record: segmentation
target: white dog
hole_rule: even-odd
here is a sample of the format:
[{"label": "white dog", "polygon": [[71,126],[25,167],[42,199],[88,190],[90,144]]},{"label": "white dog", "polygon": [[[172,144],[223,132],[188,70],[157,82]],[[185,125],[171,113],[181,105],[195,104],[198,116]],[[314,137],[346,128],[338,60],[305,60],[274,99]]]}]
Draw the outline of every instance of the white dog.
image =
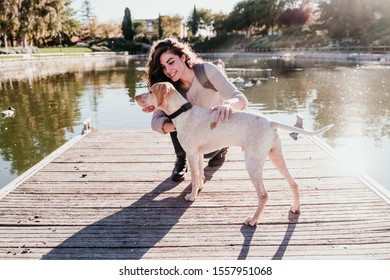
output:
[{"label": "white dog", "polygon": [[176,128],[179,141],[186,152],[191,172],[192,186],[192,192],[186,195],[185,199],[191,201],[195,200],[199,192],[203,187],[204,174],[203,165],[203,155],[224,147],[235,146],[241,147],[245,152],[245,161],[247,170],[256,190],[258,198],[258,206],[254,215],[245,221],[245,225],[256,226],[262,211],[268,198],[267,192],[264,186],[262,177],[263,167],[267,156],[288,182],[292,190],[294,200],[290,210],[294,213],[299,213],[300,209],[299,189],[297,184],[289,173],[282,153],[281,142],[277,130],[279,128],[306,135],[319,135],[328,130],[332,125],[323,128],[317,131],[308,131],[273,121],[253,112],[235,111],[230,118],[222,123],[214,123],[215,112],[191,104],[169,83],[156,83],[150,88],[149,92],[136,96],[136,100],[141,107],[154,106],[155,109],[160,109],[170,116]]}]

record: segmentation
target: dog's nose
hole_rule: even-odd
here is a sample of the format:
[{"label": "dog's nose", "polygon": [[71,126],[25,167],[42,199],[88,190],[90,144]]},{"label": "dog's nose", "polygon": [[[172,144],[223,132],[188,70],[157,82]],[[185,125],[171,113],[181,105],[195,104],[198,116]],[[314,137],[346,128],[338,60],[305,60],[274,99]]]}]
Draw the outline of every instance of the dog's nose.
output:
[{"label": "dog's nose", "polygon": [[136,95],[135,98],[137,100],[139,100],[145,97],[145,95],[150,94],[148,92],[146,93],[144,93]]}]

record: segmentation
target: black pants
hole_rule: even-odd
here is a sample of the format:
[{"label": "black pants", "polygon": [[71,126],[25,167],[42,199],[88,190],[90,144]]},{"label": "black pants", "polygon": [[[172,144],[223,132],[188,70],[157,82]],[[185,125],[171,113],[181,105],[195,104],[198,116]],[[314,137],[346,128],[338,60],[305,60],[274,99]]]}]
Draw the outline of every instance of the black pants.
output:
[{"label": "black pants", "polygon": [[175,131],[176,132],[171,132],[170,135],[174,148],[176,156],[181,157],[185,157],[186,155],[186,154],[184,150],[179,142],[178,138],[177,137],[177,132]]}]

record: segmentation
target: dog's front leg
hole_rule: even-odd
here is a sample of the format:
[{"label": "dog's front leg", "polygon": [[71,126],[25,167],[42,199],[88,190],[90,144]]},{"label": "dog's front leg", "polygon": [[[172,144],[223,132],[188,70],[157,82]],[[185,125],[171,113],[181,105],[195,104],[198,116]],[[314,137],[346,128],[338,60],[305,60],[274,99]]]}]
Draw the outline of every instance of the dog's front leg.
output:
[{"label": "dog's front leg", "polygon": [[199,164],[198,162],[199,166],[199,188],[198,192],[202,191],[204,184],[205,177],[204,175],[203,162],[203,158],[204,158],[203,154],[200,154],[199,157]]},{"label": "dog's front leg", "polygon": [[192,189],[191,193],[186,195],[185,199],[189,201],[194,201],[196,198],[201,187],[202,188],[203,186],[203,180],[200,176],[200,172],[199,167],[200,156],[198,153],[194,153],[190,155],[187,152],[187,156],[191,173]]}]

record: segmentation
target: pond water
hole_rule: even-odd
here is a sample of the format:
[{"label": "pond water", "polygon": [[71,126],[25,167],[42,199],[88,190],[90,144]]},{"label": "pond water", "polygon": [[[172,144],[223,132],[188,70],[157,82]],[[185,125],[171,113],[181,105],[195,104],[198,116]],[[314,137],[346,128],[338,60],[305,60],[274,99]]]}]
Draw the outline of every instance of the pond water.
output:
[{"label": "pond water", "polygon": [[[225,61],[228,75],[243,91],[250,101],[250,110],[258,110],[276,120],[294,124],[296,112],[304,117],[304,126],[308,129],[316,129],[332,123],[336,125],[321,138],[335,149],[338,155],[352,167],[363,171],[390,190],[390,68],[372,63],[364,65],[348,64],[337,62],[284,60],[276,59],[263,59],[239,55],[231,55],[220,57]],[[134,95],[147,90],[143,80],[145,59],[135,60],[127,58],[112,58],[108,64],[88,68],[82,67],[55,75],[15,80],[9,79],[0,81],[0,110],[4,110],[11,106],[15,109],[15,116],[8,118],[0,118],[0,189],[73,137],[81,133],[83,121],[90,117],[94,127],[105,129],[150,128],[151,114],[143,113],[140,107],[134,103]]]}]

